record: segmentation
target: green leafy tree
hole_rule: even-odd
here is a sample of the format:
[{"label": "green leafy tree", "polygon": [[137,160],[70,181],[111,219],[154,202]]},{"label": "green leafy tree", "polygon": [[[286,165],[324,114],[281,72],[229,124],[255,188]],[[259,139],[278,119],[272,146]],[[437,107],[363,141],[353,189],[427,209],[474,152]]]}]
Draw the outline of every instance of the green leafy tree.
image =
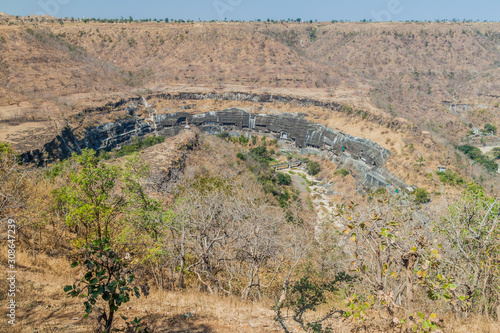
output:
[{"label": "green leafy tree", "polygon": [[321,171],[321,167],[319,163],[315,161],[309,161],[307,164],[307,169],[310,175],[316,175]]},{"label": "green leafy tree", "polygon": [[283,185],[290,185],[292,181],[291,178],[290,174],[278,173],[277,178],[278,184]]},{"label": "green leafy tree", "polygon": [[497,127],[495,125],[488,123],[487,122],[484,126],[484,130],[487,134],[488,133],[496,134],[497,130]]},{"label": "green leafy tree", "polygon": [[[137,238],[137,235],[144,233],[154,241],[157,241],[159,237],[165,230],[165,221],[169,218],[168,211],[164,210],[160,201],[148,195],[148,188],[144,186],[142,180],[148,177],[150,170],[149,165],[139,159],[139,155],[135,154],[127,158],[122,175],[123,186],[122,190],[127,198],[123,208],[123,214],[131,228],[133,234],[130,238]],[[124,230],[121,234],[121,241],[127,242]]]},{"label": "green leafy tree", "polygon": [[117,194],[116,187],[120,174],[120,168],[101,163],[94,150],[84,150],[81,155],[74,154],[73,158],[76,162],[78,170],[71,172],[68,176],[71,182],[67,185],[57,190],[53,193],[59,206],[65,214],[65,221],[68,226],[74,227],[79,237],[76,241],[77,245],[87,244],[95,239],[106,239],[110,237],[111,227],[125,203],[124,198]]},{"label": "green leafy tree", "polygon": [[97,308],[98,301],[106,303],[97,320],[102,326],[104,332],[111,332],[116,313],[121,305],[129,301],[132,293],[139,297],[138,288],[132,286],[135,277],[128,268],[128,264],[119,256],[113,236],[113,230],[121,228],[118,218],[127,204],[124,197],[120,195],[117,187],[118,181],[122,179],[121,168],[101,163],[93,150],[84,150],[81,155],[72,155],[76,165],[76,170],[68,174],[69,184],[54,192],[55,199],[61,210],[66,213],[66,224],[74,228],[78,235],[75,246],[81,250],[76,254],[77,259],[71,267],[81,266],[85,272],[83,277],[78,283],[64,288],[69,297],[86,297],[84,302],[86,317]]},{"label": "green leafy tree", "polygon": [[306,332],[312,332],[316,333],[327,332],[332,332],[330,328],[323,326],[323,322],[336,314],[343,316],[345,312],[334,308],[321,318],[315,320],[308,323],[304,316],[308,311],[315,311],[320,305],[328,303],[328,294],[337,291],[339,283],[351,282],[354,278],[344,273],[338,273],[333,281],[322,283],[315,282],[307,276],[302,278],[294,283],[286,299],[275,305],[274,309],[276,312],[275,320],[278,322],[285,332],[290,332],[287,326],[287,318],[283,315],[282,311],[285,307],[289,309],[293,312],[292,319]]},{"label": "green leafy tree", "polygon": [[101,313],[97,320],[103,326],[103,332],[111,332],[115,318],[115,314],[118,310],[120,306],[130,301],[131,294],[140,297],[138,286],[132,286],[135,277],[128,268],[127,264],[111,247],[109,239],[96,239],[90,244],[86,245],[85,250],[85,257],[81,263],[77,261],[72,264],[72,267],[82,266],[86,272],[79,282],[72,285],[65,286],[64,290],[69,297],[78,297],[82,294],[85,299],[84,303],[85,309],[85,319],[95,309],[97,304],[100,299],[106,303],[106,308]]}]

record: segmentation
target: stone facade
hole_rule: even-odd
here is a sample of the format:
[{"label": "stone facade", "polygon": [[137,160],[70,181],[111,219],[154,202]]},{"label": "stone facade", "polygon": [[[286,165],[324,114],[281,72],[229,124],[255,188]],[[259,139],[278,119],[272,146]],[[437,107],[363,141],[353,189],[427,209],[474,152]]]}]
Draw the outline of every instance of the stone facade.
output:
[{"label": "stone facade", "polygon": [[76,137],[71,129],[66,128],[55,138],[41,149],[22,154],[22,161],[40,166],[48,162],[68,158],[73,152],[79,152],[85,148],[108,151],[127,144],[136,138],[144,138],[150,135],[173,136],[184,130],[186,125],[195,126],[208,133],[215,134],[224,132],[257,133],[262,133],[280,140],[286,131],[287,141],[299,149],[317,149],[330,153],[333,157],[348,156],[348,160],[356,161],[357,170],[363,169],[364,183],[371,184],[375,186],[387,186],[386,177],[374,174],[370,174],[370,170],[382,167],[390,156],[390,151],[367,139],[351,136],[318,124],[311,123],[302,116],[287,113],[281,114],[252,114],[240,109],[233,108],[217,112],[209,112],[201,114],[192,114],[188,112],[181,112],[166,114],[156,114],[147,119],[134,117],[86,129],[82,137]]}]

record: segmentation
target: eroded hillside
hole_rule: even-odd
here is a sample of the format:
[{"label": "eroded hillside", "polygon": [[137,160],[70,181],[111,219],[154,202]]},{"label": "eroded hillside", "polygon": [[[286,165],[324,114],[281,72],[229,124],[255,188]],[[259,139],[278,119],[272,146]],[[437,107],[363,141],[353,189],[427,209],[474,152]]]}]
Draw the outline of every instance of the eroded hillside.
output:
[{"label": "eroded hillside", "polygon": [[[251,90],[262,88],[303,96],[314,94],[319,98],[337,100],[353,106],[384,112],[393,117],[402,116],[426,129],[454,140],[456,132],[465,133],[469,123],[480,126],[484,119],[497,119],[495,106],[499,102],[500,26],[495,23],[284,23],[127,23],[115,24],[70,22],[58,23],[42,23],[16,20],[12,25],[1,25],[2,72],[1,85],[3,90],[1,102],[4,106],[26,102],[18,112],[17,117],[41,119],[50,117],[53,110],[67,113],[90,101],[109,97],[109,93],[128,92],[134,89],[168,90],[173,87],[205,86],[209,88]],[[467,112],[456,112],[450,107],[453,103],[470,105],[469,110],[486,109],[486,114],[478,115]],[[0,117],[5,120],[14,116],[3,109]]]},{"label": "eroded hillside", "polygon": [[[108,23],[69,21],[40,22],[25,18],[4,17],[0,26],[2,69],[0,80],[0,140],[12,143],[21,151],[35,150],[50,142],[67,127],[79,131],[129,116],[122,108],[115,108],[116,103],[146,96],[159,113],[216,111],[232,107],[245,108],[252,113],[297,112],[307,114],[311,120],[356,136],[368,138],[394,152],[387,167],[400,178],[410,180],[416,172],[422,177],[417,183],[431,185],[425,176],[434,172],[439,165],[447,165],[454,171],[474,176],[489,187],[495,183],[494,177],[455,154],[454,145],[461,144],[471,127],[481,127],[486,123],[498,124],[500,44],[500,26],[496,23],[280,23],[205,22],[175,23],[156,22]],[[229,97],[240,93],[279,97],[272,104]],[[186,94],[178,100],[156,101],[155,96],[165,94]],[[190,98],[189,93],[212,95],[206,99]],[[417,159],[425,160],[426,168],[418,168]],[[290,97],[310,103],[288,103]]]},{"label": "eroded hillside", "polygon": [[[500,305],[498,203],[499,185],[496,160],[500,158],[500,138],[495,135],[499,123],[500,25],[496,23],[406,23],[138,22],[106,23],[43,18],[15,18],[0,14],[0,228],[4,233],[0,264],[18,270],[16,277],[0,281],[3,291],[16,285],[17,327],[0,323],[3,332],[108,331],[114,328],[129,332],[221,332],[332,331],[400,332],[437,330],[445,332],[497,332]],[[489,153],[474,146],[488,143]],[[2,307],[4,318],[14,310]],[[0,292],[1,301],[14,297]]]}]

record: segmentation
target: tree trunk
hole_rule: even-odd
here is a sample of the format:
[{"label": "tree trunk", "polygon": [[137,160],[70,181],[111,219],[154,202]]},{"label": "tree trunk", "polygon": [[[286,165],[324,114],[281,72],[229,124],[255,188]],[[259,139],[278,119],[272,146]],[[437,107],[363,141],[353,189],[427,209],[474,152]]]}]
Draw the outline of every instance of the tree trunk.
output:
[{"label": "tree trunk", "polygon": [[109,317],[107,318],[106,322],[105,331],[106,333],[111,332],[112,324],[113,326],[114,311],[110,311]]},{"label": "tree trunk", "polygon": [[406,290],[407,304],[407,308],[410,313],[413,313],[414,309],[413,308],[413,290],[412,269],[407,268],[406,273],[407,286]]},{"label": "tree trunk", "polygon": [[178,286],[176,286],[180,289],[184,289],[184,263],[183,259],[181,259],[180,266],[180,270],[178,282]]},{"label": "tree trunk", "polygon": [[185,253],[185,231],[184,227],[183,227],[181,239],[181,253],[180,270],[178,283],[178,287],[179,289],[183,289],[185,288],[184,279],[184,269],[185,261],[184,263]]},{"label": "tree trunk", "polygon": [[406,281],[407,285],[406,288],[406,298],[407,304],[406,308],[411,315],[414,311],[413,301],[414,297],[413,292],[413,269],[416,263],[418,258],[418,254],[414,252],[410,252],[402,256],[403,264],[406,269]]},{"label": "tree trunk", "polygon": [[247,300],[248,297],[253,284],[254,278],[254,271],[253,266],[252,264],[252,268],[249,275],[250,275],[250,277],[249,281],[247,285],[244,289],[242,293],[242,300]]}]

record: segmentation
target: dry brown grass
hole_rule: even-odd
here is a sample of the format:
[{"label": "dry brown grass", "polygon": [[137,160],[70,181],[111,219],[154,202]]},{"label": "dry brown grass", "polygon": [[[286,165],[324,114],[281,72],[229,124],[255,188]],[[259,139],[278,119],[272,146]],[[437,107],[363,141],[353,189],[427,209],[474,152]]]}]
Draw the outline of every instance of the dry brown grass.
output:
[{"label": "dry brown grass", "polygon": [[[472,114],[447,112],[441,101],[448,100],[484,106],[491,111],[498,100],[499,64],[500,54],[496,46],[500,35],[500,25],[496,23],[338,23],[269,24],[265,23],[203,23],[181,24],[150,23],[114,24],[66,22],[64,26],[54,23],[16,22],[14,26],[0,25],[0,36],[5,37],[0,44],[4,59],[0,71],[3,92],[0,104],[5,105],[26,101],[33,104],[24,111],[42,121],[55,112],[69,112],[85,100],[98,99],[113,92],[129,92],[135,87],[151,88],[161,86],[181,85],[185,87],[204,86],[222,88],[228,85],[252,89],[262,88],[300,91],[304,97],[313,91],[365,109],[377,109],[421,123],[426,127],[450,134],[466,130],[461,122],[480,122],[482,118]],[[75,96],[74,104],[61,96]],[[316,39],[311,38],[312,30],[316,30]]]},{"label": "dry brown grass", "polygon": [[[120,313],[130,318],[141,317],[159,332],[280,332],[273,319],[272,300],[245,302],[237,297],[224,297],[206,294],[194,288],[181,292],[176,292],[153,289],[151,295],[147,298],[134,299],[123,307]],[[82,320],[83,312],[82,299],[68,299],[63,291],[63,286],[72,283],[79,275],[78,271],[70,269],[70,263],[61,249],[53,255],[41,254],[33,255],[31,247],[20,243],[21,250],[17,255],[18,269],[18,325],[14,329],[1,322],[0,331],[12,332],[90,332],[94,326],[95,315],[86,320]],[[199,151],[188,158],[187,168],[203,168],[204,163],[210,165],[214,172],[239,172],[230,166],[239,147],[218,139],[205,141]],[[444,319],[445,332],[495,332],[499,324],[479,318],[471,318],[461,322],[452,317]],[[387,318],[377,319],[378,314],[373,314],[373,323],[367,326],[366,332],[386,332]],[[334,319],[328,322],[338,332],[351,332],[355,325],[347,320]],[[332,175],[339,178],[338,189],[346,193],[353,192],[354,180],[350,175],[342,179],[337,175]],[[181,139],[188,137],[187,132],[179,137],[169,140],[170,145],[163,145],[165,156],[169,156],[172,146],[182,143]],[[43,234],[47,248],[57,236],[48,225]],[[0,266],[6,267],[5,246],[0,247]],[[334,167],[330,162],[322,161],[326,171],[325,177],[332,177],[329,169]],[[312,318],[327,311],[327,307],[322,307],[319,312],[307,318]],[[0,280],[0,290],[6,290],[6,280]],[[145,156],[163,146],[159,145],[145,152]],[[41,190],[37,193],[46,197],[49,189]],[[5,308],[1,308],[0,316],[5,316]],[[0,301],[5,301],[5,294],[0,294]],[[119,320],[117,326],[123,325],[123,321]],[[296,325],[292,325],[295,331],[299,331]],[[209,153],[216,150],[216,154]]]},{"label": "dry brown grass", "polygon": [[[368,138],[391,150],[394,154],[387,167],[391,172],[410,183],[435,191],[454,193],[461,189],[444,187],[436,179],[430,180],[425,174],[435,172],[437,165],[450,163],[465,169],[468,164],[455,160],[450,148],[432,141],[433,136],[446,136],[453,144],[466,132],[469,122],[480,127],[486,120],[499,125],[500,119],[494,104],[499,101],[500,24],[496,23],[453,24],[395,23],[364,24],[360,23],[270,24],[265,23],[125,24],[87,24],[67,22],[63,27],[57,23],[0,25],[0,140],[19,144],[27,149],[50,140],[70,118],[75,126],[90,126],[119,117],[119,113],[73,119],[83,107],[103,105],[108,101],[152,91],[241,91],[301,96],[326,101],[337,101],[387,117],[404,117],[432,133],[412,135],[363,120],[360,116],[335,114],[319,108],[220,101],[153,101],[154,107],[163,112],[173,112],[190,103],[193,113],[243,106],[253,112],[304,112],[312,122],[321,123],[349,134]],[[140,316],[154,322],[160,332],[259,332],[276,331],[270,302],[243,302],[236,298],[212,296],[197,291],[171,292],[154,290],[148,299],[133,300],[125,311],[130,316]],[[65,257],[40,254],[34,258],[25,247],[19,254],[18,326],[13,330],[1,322],[0,330],[8,332],[89,332],[93,325],[91,320],[80,320],[83,313],[80,300],[66,299],[61,286],[72,282],[75,275]],[[462,321],[446,317],[444,332],[499,332],[499,324],[477,317]],[[484,107],[486,111],[454,113],[443,107],[442,100],[450,100]],[[325,171],[325,177],[339,180],[338,187],[342,192],[352,192],[355,185],[351,175],[342,179]],[[415,168],[415,162],[421,153],[426,159],[425,167]],[[0,299],[4,300],[5,280],[0,280]],[[5,249],[1,248],[0,263],[5,267]],[[318,30],[316,40],[311,40],[310,33],[313,28]],[[45,240],[46,246],[55,240],[53,235]]]},{"label": "dry brown grass", "polygon": [[[211,295],[194,290],[179,292],[152,290],[148,298],[134,299],[121,308],[120,313],[128,318],[141,317],[159,332],[276,332],[270,301],[245,302],[236,297],[224,297]],[[11,327],[3,320],[0,325],[1,332],[65,332],[69,330],[73,332],[90,332],[93,327],[93,316],[85,320],[81,319],[84,313],[81,299],[68,299],[63,291],[63,285],[72,283],[75,278],[75,271],[70,268],[69,261],[60,257],[52,257],[42,254],[33,257],[31,253],[22,251],[17,253],[18,273],[18,289],[16,300],[19,307],[16,313],[16,327]],[[2,248],[1,264],[5,265],[5,248]],[[2,279],[0,287],[6,291],[6,282]],[[5,318],[6,311],[2,306],[1,315]],[[116,327],[124,324],[121,318]],[[1,296],[3,302],[6,296]]]},{"label": "dry brown grass", "polygon": [[[430,137],[443,137],[456,145],[468,129],[469,123],[480,127],[487,121],[500,125],[496,105],[500,99],[498,95],[500,53],[497,46],[500,36],[500,25],[496,23],[302,23],[271,24],[267,23],[149,23],[115,24],[67,22],[62,26],[58,23],[37,23],[16,21],[14,25],[0,24],[0,49],[3,55],[0,70],[0,118],[4,123],[0,129],[0,140],[18,144],[24,149],[33,148],[33,143],[48,142],[70,117],[73,126],[90,126],[104,120],[87,117],[72,119],[83,107],[103,105],[108,101],[152,91],[236,91],[292,95],[347,104],[390,119],[401,117],[431,132]],[[437,165],[447,164],[452,148],[439,146],[416,133],[413,143],[397,133],[382,134],[385,127],[361,121],[360,116],[342,117],[320,110],[310,110],[312,121],[320,122],[350,134],[369,138],[400,155],[407,142],[418,145],[414,152],[393,160],[388,169],[399,177],[405,179],[414,172],[413,165],[420,152],[425,155],[428,169],[434,171]],[[203,111],[246,105],[237,102],[205,101]],[[446,109],[442,100],[471,104],[471,112],[454,112]],[[254,111],[297,111],[287,105],[254,105]],[[197,104],[185,101],[164,106],[167,112],[176,111],[183,104]],[[414,185],[426,184],[424,174],[418,173]],[[113,113],[104,118],[112,120],[120,116]],[[316,29],[316,39],[311,39],[311,32]],[[158,103],[157,108],[162,109],[163,103]]]},{"label": "dry brown grass", "polygon": [[[273,304],[271,300],[259,301],[243,301],[237,297],[225,297],[207,294],[193,289],[177,292],[153,289],[147,298],[134,299],[122,307],[118,313],[130,318],[141,317],[157,332],[221,332],[225,333],[236,332],[282,332],[274,320],[274,313],[271,309]],[[78,333],[91,332],[94,327],[95,316],[91,316],[87,319],[82,319],[84,312],[81,300],[66,298],[61,286],[73,282],[75,274],[69,267],[69,261],[40,254],[35,258],[28,252],[19,252],[17,258],[19,267],[17,300],[19,307],[17,311],[17,323],[14,328],[7,325],[5,321],[0,322],[0,330],[7,333],[22,332],[73,332]],[[500,324],[481,317],[459,319],[447,316],[441,324],[444,332],[463,333],[468,332],[491,333],[500,331]],[[335,319],[327,322],[338,332],[351,332],[354,327],[350,320]],[[367,322],[365,332],[398,332],[398,330],[381,329],[383,322],[382,318]],[[311,319],[327,311],[323,306]],[[124,327],[123,319],[117,321],[117,328]],[[5,260],[3,247],[0,261],[3,265]],[[5,281],[1,279],[0,288],[5,291]],[[292,323],[291,328],[298,332],[299,328]],[[5,316],[5,310],[3,306],[0,315]]]}]

